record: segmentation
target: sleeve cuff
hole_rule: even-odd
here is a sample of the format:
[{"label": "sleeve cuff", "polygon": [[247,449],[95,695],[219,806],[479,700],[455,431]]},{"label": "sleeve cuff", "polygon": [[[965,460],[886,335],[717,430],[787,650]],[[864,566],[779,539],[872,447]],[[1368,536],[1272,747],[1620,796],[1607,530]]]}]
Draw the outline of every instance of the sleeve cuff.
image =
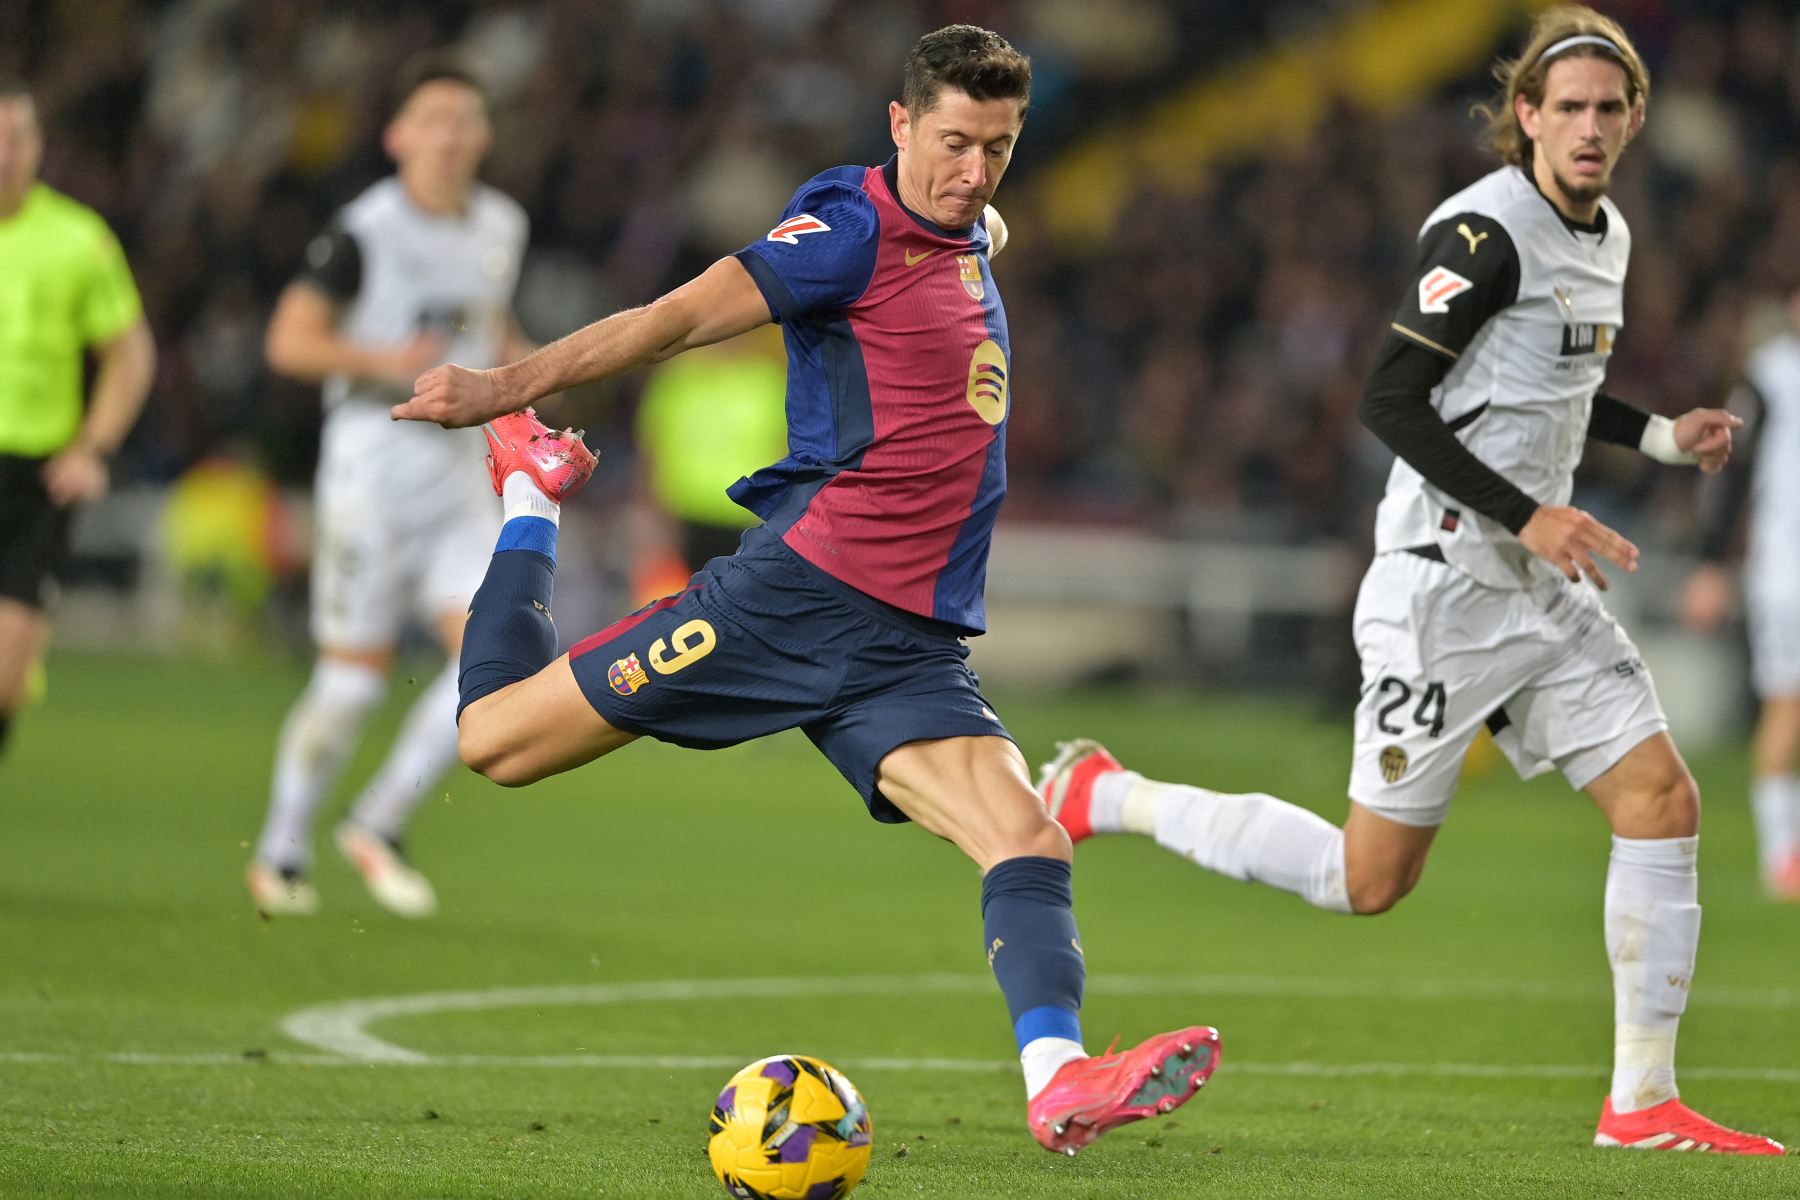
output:
[{"label": "sleeve cuff", "polygon": [[778,324],[790,318],[800,315],[797,302],[785,284],[771,266],[751,248],[745,248],[736,252],[734,256],[744,265],[761,292],[770,310],[771,318]]}]

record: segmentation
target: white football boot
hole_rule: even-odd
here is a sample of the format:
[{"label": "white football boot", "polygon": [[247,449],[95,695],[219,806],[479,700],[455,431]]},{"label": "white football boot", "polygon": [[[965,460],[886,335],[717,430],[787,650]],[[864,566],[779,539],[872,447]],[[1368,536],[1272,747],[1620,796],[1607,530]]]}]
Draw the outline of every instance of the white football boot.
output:
[{"label": "white football boot", "polygon": [[259,860],[253,860],[246,869],[245,882],[258,911],[266,917],[281,915],[303,916],[316,914],[320,903],[317,889],[296,871],[286,871]]},{"label": "white football boot", "polygon": [[434,888],[428,880],[405,860],[398,846],[379,835],[353,822],[344,822],[336,827],[334,839],[339,852],[361,875],[370,893],[384,907],[401,917],[420,918],[436,915],[438,903]]}]

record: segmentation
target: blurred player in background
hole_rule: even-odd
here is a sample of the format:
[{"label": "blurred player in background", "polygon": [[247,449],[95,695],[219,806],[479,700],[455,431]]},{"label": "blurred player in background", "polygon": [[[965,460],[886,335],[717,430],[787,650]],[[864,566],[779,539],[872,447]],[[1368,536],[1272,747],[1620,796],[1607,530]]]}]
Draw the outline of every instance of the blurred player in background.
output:
[{"label": "blurred player in background", "polygon": [[400,635],[409,618],[426,621],[451,660],[419,693],[388,756],[335,834],[335,842],[381,904],[402,916],[423,917],[436,911],[435,890],[403,856],[400,842],[408,817],[456,758],[456,660],[465,615],[498,528],[479,463],[480,435],[392,422],[387,412],[422,370],[451,358],[488,367],[531,352],[511,310],[527,236],[527,218],[516,202],[475,179],[491,139],[485,94],[476,78],[450,58],[424,62],[408,80],[383,141],[398,170],[351,201],[309,247],[304,269],[281,295],[266,338],[267,359],[277,371],[324,385],[325,418],[316,483],[311,629],[320,653],[312,676],[280,730],[268,817],[245,878],[255,902],[263,913],[312,913],[319,902],[309,880],[314,817],[386,690]]},{"label": "blurred player in background", "polygon": [[1733,591],[1728,562],[1744,508],[1751,509],[1742,584],[1752,657],[1752,682],[1760,704],[1754,737],[1752,803],[1761,873],[1766,891],[1773,898],[1800,903],[1800,724],[1800,292],[1788,303],[1789,330],[1755,350],[1729,406],[1747,421],[1744,442],[1749,461],[1730,471],[1703,533],[1702,554],[1707,562],[1689,578],[1682,597],[1683,618],[1695,631],[1714,632],[1729,613]]},{"label": "blurred player in background", "polygon": [[[128,264],[116,238],[98,214],[37,180],[43,142],[32,95],[20,82],[0,77],[0,751],[26,696],[28,675],[48,639],[47,605],[67,548],[72,508],[103,496],[109,484],[108,459],[119,448],[140,413],[154,375],[155,347]],[[83,353],[91,349],[98,365],[83,410]]]},{"label": "blurred player in background", "polygon": [[647,378],[634,425],[646,494],[652,507],[641,547],[636,550],[632,584],[634,603],[640,604],[680,589],[695,569],[715,557],[731,555],[756,517],[730,499],[725,486],[786,453],[786,360],[779,333],[767,329],[687,354],[656,367]]},{"label": "blurred player in background", "polygon": [[1603,925],[1615,986],[1616,1062],[1595,1145],[1778,1155],[1778,1143],[1725,1128],[1683,1106],[1677,1097],[1673,1051],[1696,958],[1698,789],[1671,740],[1651,679],[1632,642],[1599,602],[1606,583],[1598,558],[1635,571],[1637,548],[1568,502],[1586,438],[1636,447],[1657,460],[1721,469],[1737,420],[1723,410],[1696,410],[1672,422],[1598,391],[1621,323],[1630,231],[1606,193],[1615,164],[1644,121],[1649,82],[1642,60],[1617,24],[1579,6],[1541,13],[1522,57],[1497,68],[1504,89],[1491,115],[1494,144],[1506,165],[1439,205],[1422,229],[1414,286],[1402,301],[1363,395],[1362,419],[1398,455],[1377,518],[1377,554],[1362,583],[1354,623],[1363,676],[1345,827],[1266,794],[1235,795],[1142,779],[1089,740],[1066,744],[1039,779],[1046,801],[1077,841],[1093,832],[1139,832],[1215,871],[1281,887],[1333,912],[1382,913],[1413,889],[1448,809],[1465,752],[1484,723],[1524,777],[1555,768],[1599,806],[1613,830]]},{"label": "blurred player in background", "polygon": [[[395,415],[461,427],[487,421],[493,478],[508,520],[468,622],[462,674],[461,748],[466,762],[496,781],[518,786],[584,764],[643,736],[710,749],[798,726],[857,789],[878,821],[911,821],[954,842],[983,870],[984,949],[1007,1001],[1027,1083],[1029,1128],[1044,1147],[1071,1154],[1111,1127],[1176,1107],[1204,1082],[1217,1060],[1216,1030],[1195,1026],[1156,1037],[1121,1055],[1085,1056],[1078,1017],[1085,972],[1071,907],[1071,841],[1036,799],[1022,755],[980,691],[961,639],[985,628],[983,589],[992,526],[1002,497],[1010,372],[1008,326],[988,260],[1004,243],[1004,227],[988,203],[1008,165],[1029,104],[1029,62],[995,33],[956,25],[922,37],[906,63],[903,97],[888,108],[897,155],[882,167],[836,167],[804,184],[770,233],[649,306],[608,317],[502,370],[435,369]],[[784,325],[788,351],[789,457],[734,484],[731,496],[765,520],[730,558],[713,560],[684,590],[590,637],[558,659],[550,610],[559,498],[586,478],[594,460],[576,438],[548,431],[521,408],[538,398],[774,322]]]}]

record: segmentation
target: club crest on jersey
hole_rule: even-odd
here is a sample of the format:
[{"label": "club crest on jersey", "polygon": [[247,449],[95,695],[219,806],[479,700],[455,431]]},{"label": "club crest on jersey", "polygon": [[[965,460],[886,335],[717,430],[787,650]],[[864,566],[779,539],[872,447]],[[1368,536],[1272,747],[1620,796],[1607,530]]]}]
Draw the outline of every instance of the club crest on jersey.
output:
[{"label": "club crest on jersey", "polygon": [[978,256],[972,253],[957,256],[961,284],[967,293],[976,301],[982,300],[985,294],[985,289]]},{"label": "club crest on jersey", "polygon": [[608,671],[608,681],[613,690],[623,696],[630,696],[648,683],[648,675],[640,663],[638,657],[634,653],[612,663]]},{"label": "club crest on jersey", "polygon": [[1420,313],[1448,313],[1449,301],[1455,296],[1474,287],[1471,280],[1442,266],[1433,269],[1418,282]]},{"label": "club crest on jersey", "polygon": [[830,231],[830,227],[824,222],[811,214],[803,213],[784,220],[768,233],[766,240],[796,245],[800,236],[807,234]]},{"label": "club crest on jersey", "polygon": [[1406,772],[1409,764],[1408,757],[1404,749],[1398,746],[1389,746],[1380,751],[1378,763],[1383,779],[1390,784],[1398,782]]}]

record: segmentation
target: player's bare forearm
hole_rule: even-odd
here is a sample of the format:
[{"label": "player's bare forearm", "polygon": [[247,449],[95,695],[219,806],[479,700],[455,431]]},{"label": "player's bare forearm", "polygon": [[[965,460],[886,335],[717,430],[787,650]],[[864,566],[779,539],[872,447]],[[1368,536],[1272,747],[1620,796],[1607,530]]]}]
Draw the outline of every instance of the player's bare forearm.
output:
[{"label": "player's bare forearm", "polygon": [[154,341],[146,321],[141,320],[112,340],[97,347],[98,364],[90,400],[79,438],[81,444],[101,455],[110,455],[122,444],[142,409],[154,376],[156,357]]},{"label": "player's bare forearm", "polygon": [[512,405],[501,411],[512,412],[552,393],[584,383],[607,379],[668,358],[689,349],[721,341],[770,321],[767,303],[744,266],[733,257],[719,260],[699,276],[648,305],[614,314],[493,373],[497,401]]},{"label": "player's bare forearm", "polygon": [[552,394],[585,383],[612,378],[695,347],[712,344],[769,322],[769,307],[746,269],[734,257],[720,260],[695,279],[646,306],[620,312],[582,328],[507,366],[478,372],[455,366],[439,367],[419,377],[411,400],[392,409],[393,418],[429,421],[449,427],[467,427],[522,409]]},{"label": "player's bare forearm", "polygon": [[529,336],[516,317],[508,317],[506,329],[503,336],[500,359],[503,364],[513,362],[528,356],[540,348],[540,344]]},{"label": "player's bare forearm", "polygon": [[265,338],[265,357],[271,367],[282,374],[311,384],[337,374],[372,380],[399,388],[408,388],[419,373],[442,361],[446,343],[439,337],[418,332],[407,342],[391,346],[371,346],[344,339],[336,331],[336,306],[331,299],[303,283],[288,286],[279,299]]},{"label": "player's bare forearm", "polygon": [[93,500],[104,494],[110,484],[106,458],[119,448],[141,411],[154,374],[155,346],[147,324],[141,319],[122,334],[95,347],[98,366],[85,417],[77,437],[63,450],[49,458],[43,466],[42,481],[50,500],[60,508]]}]

